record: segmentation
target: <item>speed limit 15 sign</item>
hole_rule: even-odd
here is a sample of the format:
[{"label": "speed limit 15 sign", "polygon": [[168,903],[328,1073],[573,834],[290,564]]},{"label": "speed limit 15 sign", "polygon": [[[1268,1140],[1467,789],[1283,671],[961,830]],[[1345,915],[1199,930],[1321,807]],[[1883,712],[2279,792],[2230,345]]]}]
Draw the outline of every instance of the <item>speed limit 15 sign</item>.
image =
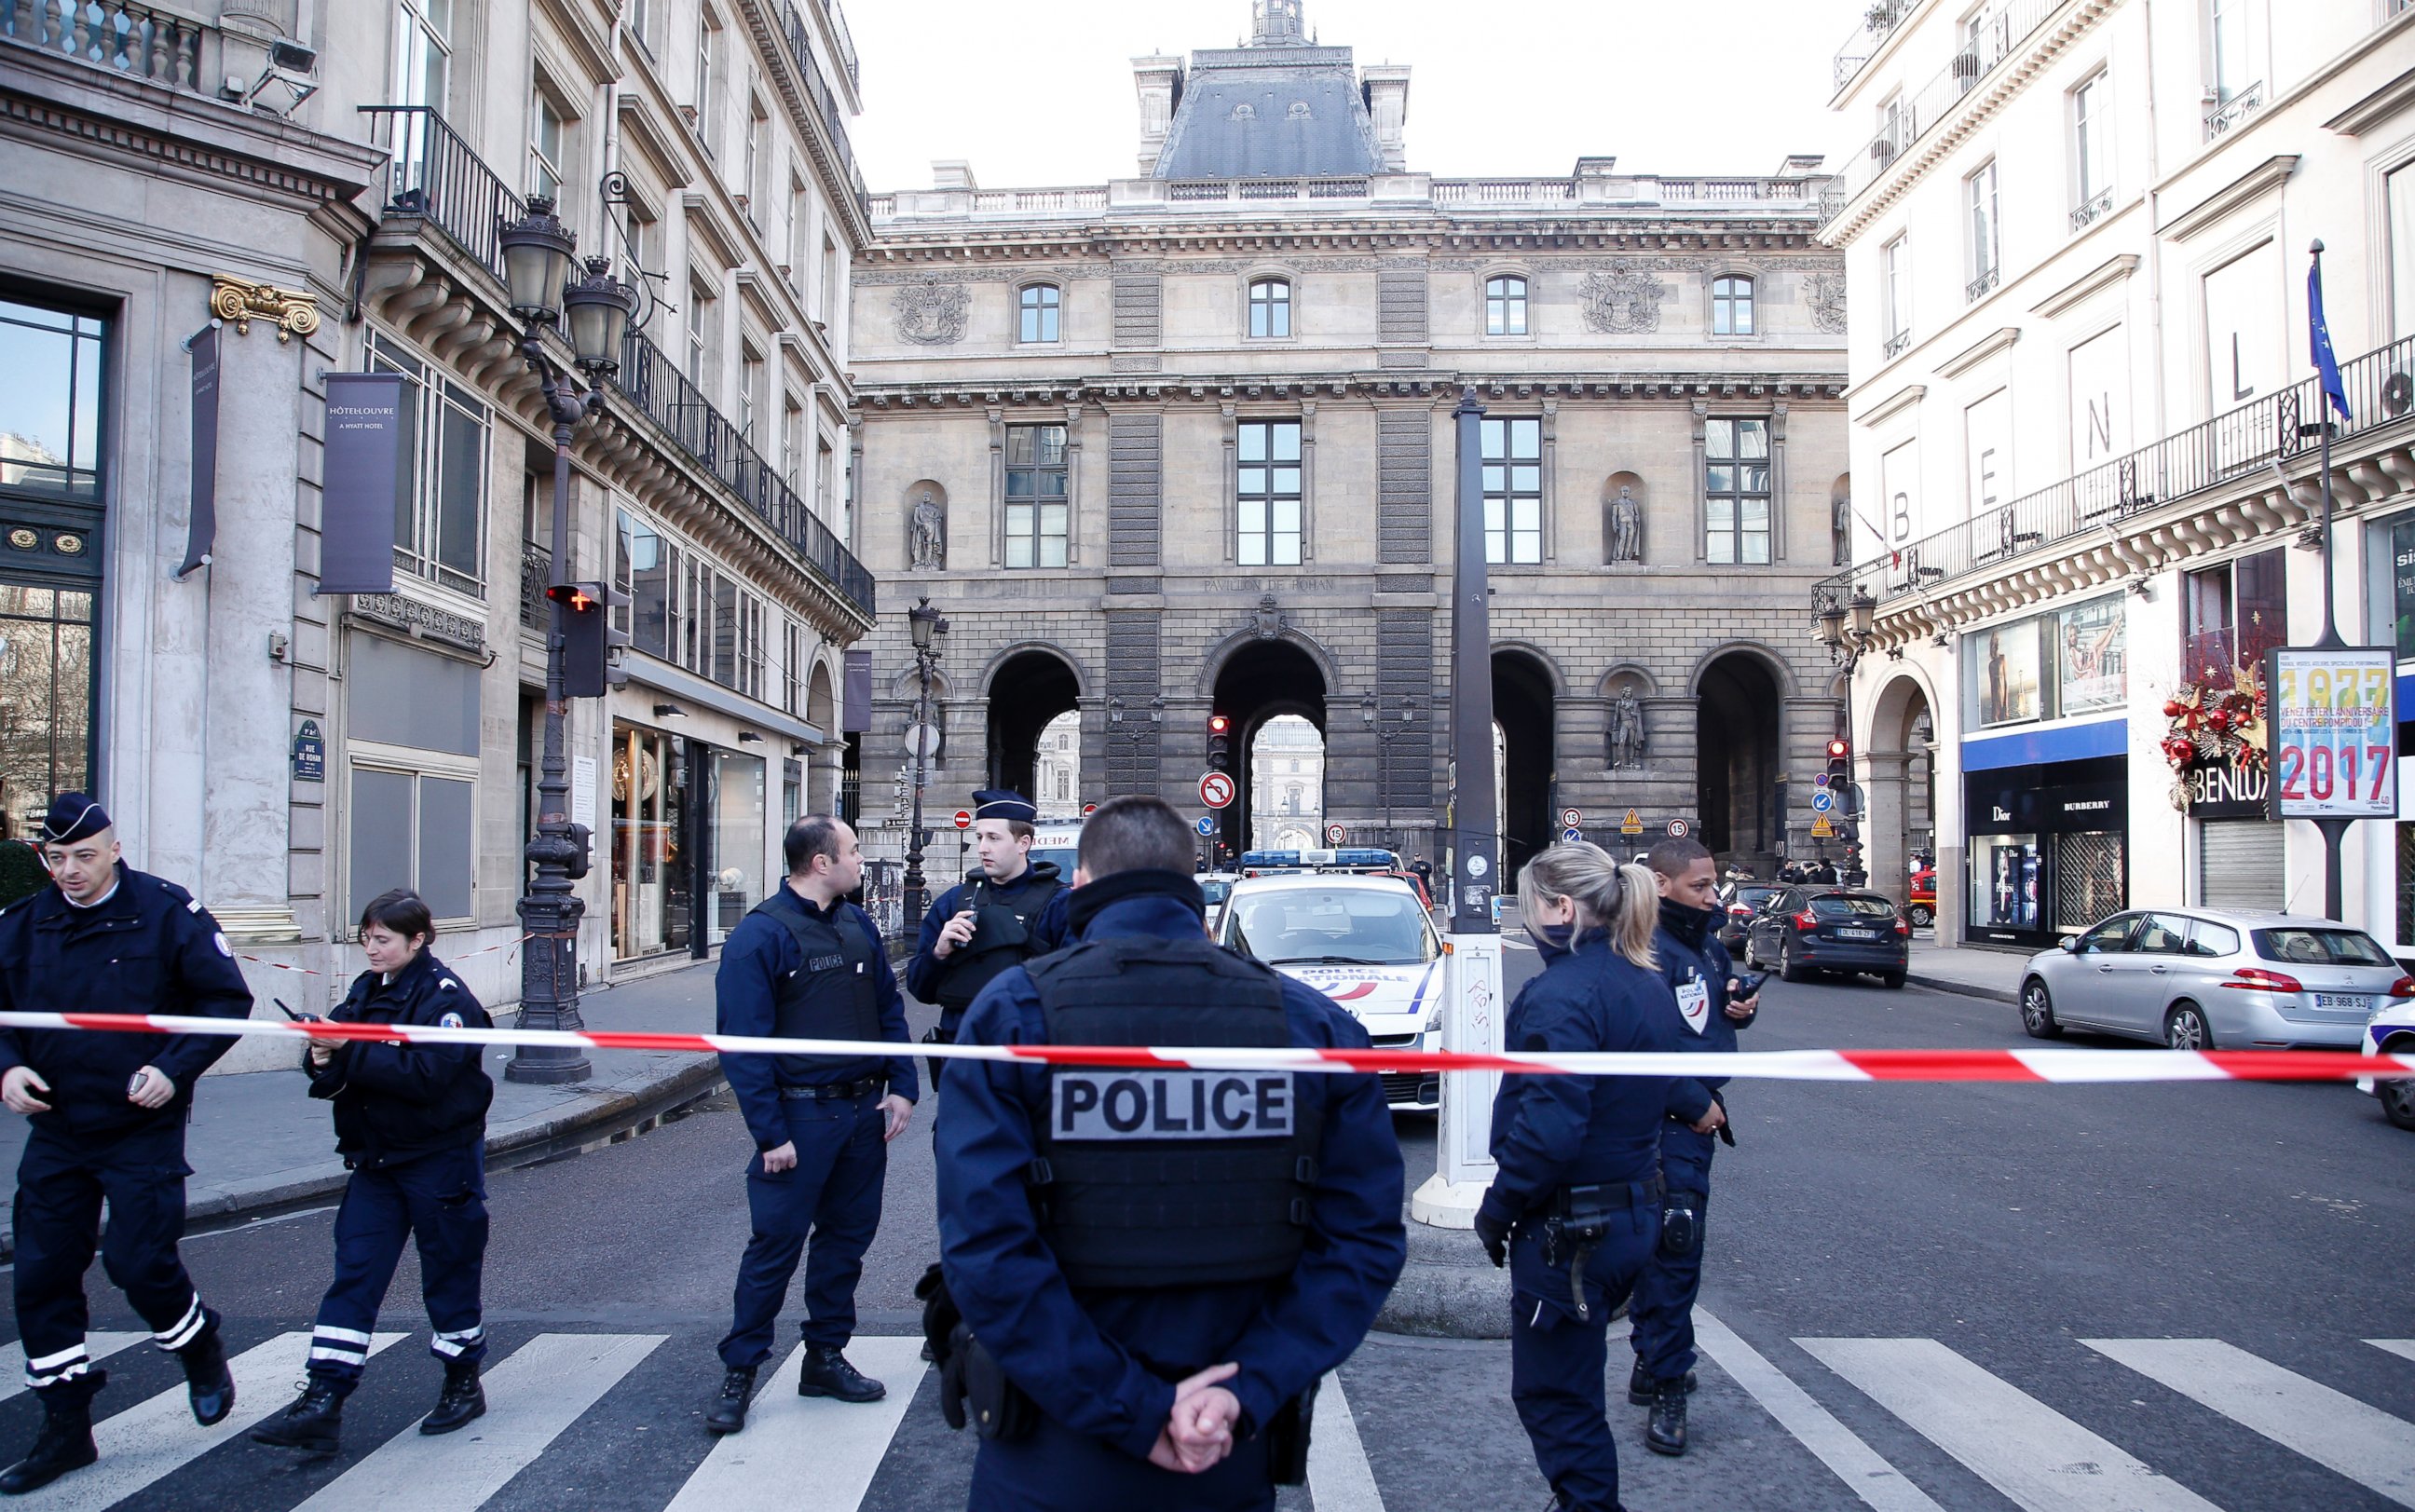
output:
[{"label": "speed limit 15 sign", "polygon": [[2390,648],[2279,649],[2268,653],[2268,757],[2275,815],[2285,818],[2362,818],[2395,816],[2397,810],[2395,788],[2396,723],[2393,651]]}]

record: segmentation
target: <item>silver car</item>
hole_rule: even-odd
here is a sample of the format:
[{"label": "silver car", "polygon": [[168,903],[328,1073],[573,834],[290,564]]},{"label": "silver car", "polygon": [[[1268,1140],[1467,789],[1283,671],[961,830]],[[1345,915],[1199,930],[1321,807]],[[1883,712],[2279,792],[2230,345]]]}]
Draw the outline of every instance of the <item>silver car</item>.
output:
[{"label": "silver car", "polygon": [[2153,1040],[2178,1050],[2357,1046],[2377,1006],[2415,994],[2415,982],[2370,935],[2323,918],[2168,907],[2120,913],[2031,960],[2024,973],[2019,998],[2024,1028],[2032,1038],[2054,1039],[2068,1027]]}]

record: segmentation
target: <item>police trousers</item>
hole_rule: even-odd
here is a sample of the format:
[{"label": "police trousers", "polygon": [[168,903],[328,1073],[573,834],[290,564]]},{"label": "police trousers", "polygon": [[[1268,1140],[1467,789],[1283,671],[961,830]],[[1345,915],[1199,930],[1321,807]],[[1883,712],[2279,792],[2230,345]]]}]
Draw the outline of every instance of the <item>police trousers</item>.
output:
[{"label": "police trousers", "polygon": [[1692,1311],[1701,1285],[1710,1169],[1718,1143],[1716,1133],[1699,1133],[1672,1119],[1664,1124],[1660,1148],[1667,1206],[1689,1206],[1695,1214],[1693,1237],[1683,1252],[1672,1253],[1664,1247],[1656,1247],[1636,1284],[1630,1310],[1632,1346],[1647,1376],[1655,1380],[1678,1379],[1697,1364]]},{"label": "police trousers", "polygon": [[483,1171],[483,1139],[384,1167],[357,1170],[351,1175],[335,1221],[335,1276],[317,1313],[308,1360],[309,1373],[350,1388],[362,1375],[381,1307],[407,1240],[416,1238],[423,1296],[433,1334],[430,1350],[439,1360],[476,1363],[488,1353],[480,1303],[483,1264],[489,1230]]},{"label": "police trousers", "polygon": [[1028,1436],[1012,1443],[982,1440],[975,1463],[967,1512],[1268,1512],[1276,1505],[1268,1436],[1237,1442],[1230,1457],[1196,1476],[1163,1470],[1102,1441],[1075,1431],[1042,1414],[1038,1428]]},{"label": "police trousers", "polygon": [[[88,1310],[82,1280],[98,1248],[107,1276],[151,1328],[159,1349],[181,1349],[213,1325],[177,1252],[186,1212],[184,1124],[175,1120],[112,1138],[75,1137],[33,1125],[21,1159],[13,1211],[16,1251],[13,1290],[29,1385],[53,1402],[88,1401],[106,1383],[106,1371],[92,1367],[85,1349]],[[104,1197],[110,1213],[105,1235],[100,1224]]]},{"label": "police trousers", "polygon": [[1541,1219],[1522,1220],[1512,1235],[1509,1266],[1513,1289],[1511,1329],[1511,1399],[1532,1444],[1539,1470],[1574,1512],[1614,1512],[1620,1505],[1617,1453],[1606,1415],[1607,1330],[1613,1309],[1628,1296],[1659,1235],[1659,1211],[1643,1184],[1636,1184],[1636,1205],[1611,1217],[1605,1235],[1587,1256],[1582,1279],[1590,1317],[1579,1319],[1570,1287],[1570,1256],[1564,1249],[1546,1265]]},{"label": "police trousers", "polygon": [[814,1346],[843,1347],[851,1339],[856,1320],[854,1295],[865,1252],[878,1227],[886,1166],[885,1120],[877,1088],[848,1100],[784,1101],[783,1108],[798,1161],[788,1172],[766,1173],[759,1152],[747,1167],[747,1185],[752,1234],[742,1259],[733,1298],[733,1327],[718,1347],[725,1366],[734,1369],[761,1367],[770,1357],[778,1315],[802,1256],[806,1269],[804,1341]]}]

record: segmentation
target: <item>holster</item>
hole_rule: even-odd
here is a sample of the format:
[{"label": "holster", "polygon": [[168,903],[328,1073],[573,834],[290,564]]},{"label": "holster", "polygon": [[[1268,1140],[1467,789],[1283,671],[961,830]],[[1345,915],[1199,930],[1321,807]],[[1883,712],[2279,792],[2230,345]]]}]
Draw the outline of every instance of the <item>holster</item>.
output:
[{"label": "holster", "polygon": [[[1036,1403],[1010,1379],[999,1363],[967,1325],[959,1321],[951,1332],[948,1363],[941,1376],[941,1408],[952,1427],[961,1427],[968,1419],[981,1438],[1012,1443],[1028,1436],[1037,1427],[1040,1414]],[[952,1389],[956,1401],[950,1411]]]},{"label": "holster", "polygon": [[[933,1361],[944,1370],[952,1344],[952,1333],[961,1321],[961,1315],[947,1288],[942,1265],[933,1262],[913,1287],[913,1294],[922,1301],[922,1331]],[[952,1426],[962,1428],[962,1422],[952,1422]]]},{"label": "holster", "polygon": [[[1597,1183],[1561,1187],[1555,1194],[1544,1228],[1545,1264],[1553,1265],[1564,1247],[1568,1258],[1568,1276],[1571,1305],[1579,1321],[1590,1321],[1590,1305],[1583,1292],[1584,1268],[1590,1254],[1607,1235],[1612,1220],[1637,1205],[1632,1183]],[[1656,1200],[1659,1185],[1657,1176],[1651,1186]]]},{"label": "holster", "polygon": [[[947,1062],[936,1057],[924,1057],[930,1087],[936,1092],[939,1085],[940,1069]],[[954,1036],[936,1025],[924,1033],[920,1042],[946,1044],[954,1042]]]},{"label": "holster", "polygon": [[1322,1381],[1312,1381],[1304,1392],[1280,1408],[1263,1431],[1268,1443],[1272,1483],[1281,1486],[1299,1486],[1307,1483],[1313,1403]]}]

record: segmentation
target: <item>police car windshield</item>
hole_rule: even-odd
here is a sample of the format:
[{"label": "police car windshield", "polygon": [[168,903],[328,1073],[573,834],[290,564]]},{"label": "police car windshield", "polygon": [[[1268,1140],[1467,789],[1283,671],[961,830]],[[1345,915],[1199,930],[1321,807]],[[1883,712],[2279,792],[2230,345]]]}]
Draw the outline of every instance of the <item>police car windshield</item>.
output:
[{"label": "police car windshield", "polygon": [[1240,951],[1273,965],[1422,965],[1436,954],[1427,916],[1407,889],[1299,887],[1242,898],[1232,942]]},{"label": "police car windshield", "polygon": [[1200,878],[1199,883],[1206,902],[1211,905],[1222,904],[1229,896],[1232,885],[1228,879]]}]

